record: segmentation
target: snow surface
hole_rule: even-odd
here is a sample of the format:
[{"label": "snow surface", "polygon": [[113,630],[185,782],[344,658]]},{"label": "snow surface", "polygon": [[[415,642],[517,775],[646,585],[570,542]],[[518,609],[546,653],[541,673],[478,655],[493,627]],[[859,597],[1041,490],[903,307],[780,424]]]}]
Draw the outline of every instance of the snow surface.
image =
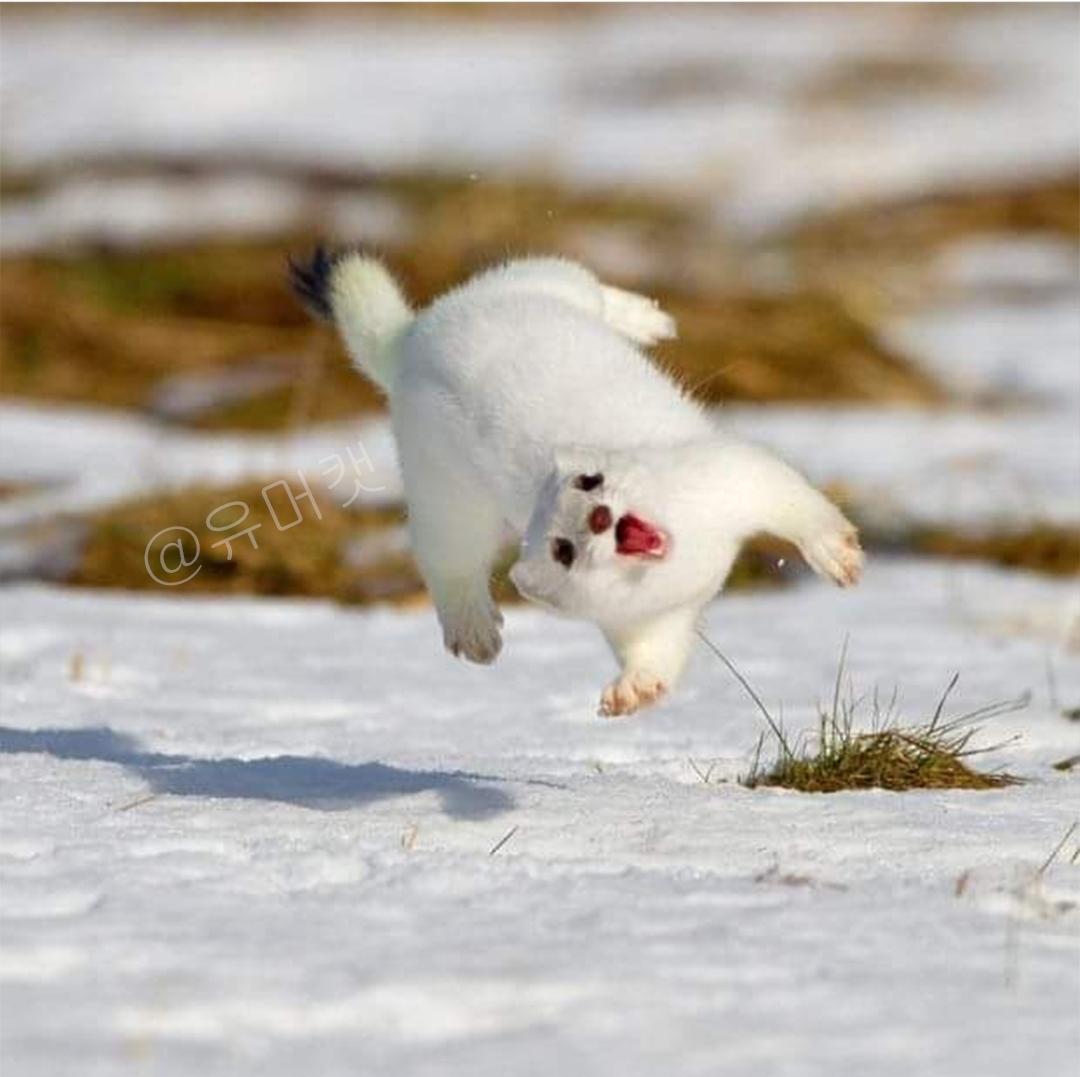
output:
[{"label": "snow surface", "polygon": [[761,726],[751,703],[719,664],[703,651],[670,705],[630,720],[602,721],[593,708],[612,663],[595,631],[530,610],[509,611],[506,652],[494,670],[459,665],[442,654],[430,612],[349,612],[325,603],[128,597],[27,586],[5,590],[0,652],[4,716],[0,736],[4,1072],[17,1075],[216,1074],[599,1074],[1064,1074],[1076,1052],[1080,981],[1078,836],[1041,875],[1038,870],[1080,810],[1075,776],[1048,765],[1080,748],[1079,728],[1057,709],[1080,701],[1080,663],[1024,629],[1022,615],[1041,609],[1049,622],[1070,617],[1062,587],[1019,575],[914,561],[874,562],[861,589],[843,594],[813,582],[783,593],[722,598],[710,612],[709,631],[793,730],[812,722],[812,701],[828,698],[843,635],[850,634],[849,672],[856,690],[899,688],[905,714],[926,715],[954,669],[963,671],[952,712],[1031,692],[1028,709],[990,722],[982,741],[1023,738],[982,761],[1031,778],[1029,785],[990,792],[866,792],[819,796],[738,786]]},{"label": "snow surface", "polygon": [[963,398],[993,395],[1000,400],[1029,401],[1059,409],[1066,408],[1074,418],[1080,405],[1080,289],[1075,279],[1069,287],[1049,296],[1022,296],[1011,301],[1001,296],[978,295],[947,300],[924,309],[887,332],[885,337],[903,354],[916,357]]},{"label": "snow surface", "polygon": [[[842,483],[874,525],[899,532],[914,524],[938,524],[970,529],[1012,527],[1041,522],[1080,522],[1080,426],[1077,409],[1064,390],[1051,408],[1034,406],[1005,411],[800,407],[724,407],[717,417],[723,427],[774,448],[819,483]],[[373,467],[358,502],[379,504],[401,499],[401,481],[388,422],[379,416],[354,424],[329,424],[286,435],[221,435],[184,431],[146,417],[91,408],[25,404],[0,402],[0,481],[37,484],[26,493],[0,501],[0,540],[57,515],[97,509],[162,488],[292,474],[301,469],[313,482],[330,467],[322,461],[362,444]]]},{"label": "snow surface", "polygon": [[1042,522],[1074,524],[1080,521],[1080,427],[1075,409],[987,412],[956,410],[936,412],[913,409],[768,407],[723,409],[723,421],[741,435],[767,444],[802,468],[816,482],[842,482],[865,517],[877,526],[901,532],[912,524],[938,524],[970,530],[1017,528]]},{"label": "snow surface", "polygon": [[400,239],[407,221],[402,207],[389,198],[374,193],[323,195],[316,200],[299,182],[239,172],[224,175],[194,178],[148,177],[110,179],[73,176],[35,197],[9,200],[0,214],[0,249],[7,255],[62,251],[67,247],[101,243],[121,247],[212,238],[277,236],[308,221],[316,207],[322,227],[331,235],[363,235],[369,243],[385,243]]},{"label": "snow surface", "polygon": [[[750,700],[704,647],[669,705],[631,720],[604,722],[593,711],[613,663],[594,630],[524,608],[508,611],[506,652],[492,671],[456,664],[443,654],[431,611],[344,610],[325,603],[139,596],[21,584],[0,589],[0,1057],[3,1075],[351,1075],[656,1074],[1057,1076],[1080,1048],[1080,835],[1044,864],[1080,811],[1076,774],[1051,765],[1080,751],[1080,660],[1080,587],[956,563],[873,558],[861,588],[841,594],[813,581],[789,591],[725,596],[710,610],[709,631],[793,731],[813,725],[815,701],[828,698],[845,636],[854,691],[898,693],[903,715],[923,718],[959,670],[951,714],[1029,693],[1028,708],[990,721],[982,743],[1021,738],[982,760],[1031,779],[1003,791],[807,794],[740,787],[762,724]],[[941,17],[913,7],[685,7],[596,9],[587,18],[459,22],[403,18],[185,19],[65,11],[41,19],[5,12],[0,58],[5,170],[55,169],[41,193],[5,198],[0,223],[4,251],[62,250],[67,243],[142,244],[211,233],[269,234],[312,216],[290,167],[508,172],[689,194],[715,206],[715,226],[756,234],[818,209],[1075,169],[1080,107],[1076,6],[1010,5]],[[951,244],[933,267],[934,303],[887,326],[887,337],[972,403],[947,410],[723,408],[723,422],[780,450],[820,482],[841,482],[882,527],[927,523],[973,527],[1080,521],[1080,324],[1076,246],[1002,234]],[[0,402],[0,481],[32,484],[0,502],[0,571],[22,571],[43,553],[37,525],[167,487],[319,471],[360,442],[372,463],[365,499],[400,499],[394,448],[384,419],[252,437],[189,432],[129,412]],[[316,210],[331,232],[392,239],[409,224],[392,200],[323,194]],[[871,96],[820,93],[838,74],[930,63],[945,81],[876,80]],[[211,162],[210,176],[100,175],[79,165],[126,160]]]},{"label": "snow surface", "polygon": [[364,490],[357,500],[378,505],[401,499],[401,484],[391,432],[385,419],[322,425],[282,435],[209,434],[191,432],[148,417],[104,408],[18,403],[0,400],[0,479],[42,487],[0,502],[0,532],[51,518],[57,514],[89,511],[158,490],[200,483],[222,484],[250,478],[275,478],[303,471],[311,481],[331,481],[336,474],[335,456],[347,463],[349,450],[357,452]]},{"label": "snow surface", "polygon": [[[626,6],[594,11],[586,18],[453,22],[379,17],[197,21],[68,12],[44,20],[6,14],[0,56],[6,168],[31,168],[104,158],[257,161],[376,170],[420,169],[546,173],[574,182],[645,186],[714,198],[720,223],[754,232],[778,226],[797,214],[855,202],[1075,169],[1080,112],[1080,69],[1075,62],[1078,16],[1074,5],[1012,5],[949,17],[909,7],[742,9],[738,5]],[[916,72],[915,80],[880,81],[870,95],[821,94],[838,74],[851,80],[866,66]],[[253,206],[292,212],[289,193],[263,188]],[[130,210],[133,228],[142,221],[138,203]]]}]

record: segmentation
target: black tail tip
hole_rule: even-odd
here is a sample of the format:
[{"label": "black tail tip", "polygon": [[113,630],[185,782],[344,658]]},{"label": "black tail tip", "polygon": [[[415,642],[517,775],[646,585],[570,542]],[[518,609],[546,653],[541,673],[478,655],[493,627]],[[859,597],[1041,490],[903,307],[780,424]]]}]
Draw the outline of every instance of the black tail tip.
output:
[{"label": "black tail tip", "polygon": [[288,260],[288,279],[293,291],[312,315],[325,320],[334,320],[330,297],[330,286],[333,270],[350,251],[346,249],[340,250],[330,250],[322,245],[318,245],[308,260],[297,261],[290,256]]}]

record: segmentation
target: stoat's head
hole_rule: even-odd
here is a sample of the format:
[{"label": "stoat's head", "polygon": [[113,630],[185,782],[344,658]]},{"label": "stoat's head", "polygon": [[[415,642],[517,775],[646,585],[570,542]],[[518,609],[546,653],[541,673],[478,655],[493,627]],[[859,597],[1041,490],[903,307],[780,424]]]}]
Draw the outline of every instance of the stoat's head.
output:
[{"label": "stoat's head", "polygon": [[539,495],[522,543],[520,557],[510,575],[522,595],[564,614],[607,622],[637,611],[649,602],[648,585],[657,568],[670,558],[673,538],[658,517],[655,498],[648,496],[642,465],[622,454],[577,452],[560,454]]}]

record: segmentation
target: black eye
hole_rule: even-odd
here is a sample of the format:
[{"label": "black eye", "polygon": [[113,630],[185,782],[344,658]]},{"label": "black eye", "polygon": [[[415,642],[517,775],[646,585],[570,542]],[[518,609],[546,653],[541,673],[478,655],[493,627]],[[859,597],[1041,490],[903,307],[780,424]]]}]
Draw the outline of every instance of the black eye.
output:
[{"label": "black eye", "polygon": [[589,475],[583,474],[578,476],[574,482],[577,488],[587,492],[595,489],[603,484],[604,478],[602,472]]},{"label": "black eye", "polygon": [[557,538],[552,540],[551,547],[551,554],[554,559],[568,569],[572,564],[575,557],[575,549],[573,543],[564,538]]}]

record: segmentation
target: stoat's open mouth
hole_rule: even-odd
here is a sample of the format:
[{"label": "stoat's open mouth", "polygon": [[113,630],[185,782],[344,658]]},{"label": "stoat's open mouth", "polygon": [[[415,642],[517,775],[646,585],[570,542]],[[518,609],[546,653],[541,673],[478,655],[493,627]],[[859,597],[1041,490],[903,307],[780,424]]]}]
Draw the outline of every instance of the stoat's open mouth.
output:
[{"label": "stoat's open mouth", "polygon": [[621,554],[659,558],[665,556],[667,545],[667,537],[664,532],[650,523],[628,512],[620,517],[615,527],[616,551]]}]

